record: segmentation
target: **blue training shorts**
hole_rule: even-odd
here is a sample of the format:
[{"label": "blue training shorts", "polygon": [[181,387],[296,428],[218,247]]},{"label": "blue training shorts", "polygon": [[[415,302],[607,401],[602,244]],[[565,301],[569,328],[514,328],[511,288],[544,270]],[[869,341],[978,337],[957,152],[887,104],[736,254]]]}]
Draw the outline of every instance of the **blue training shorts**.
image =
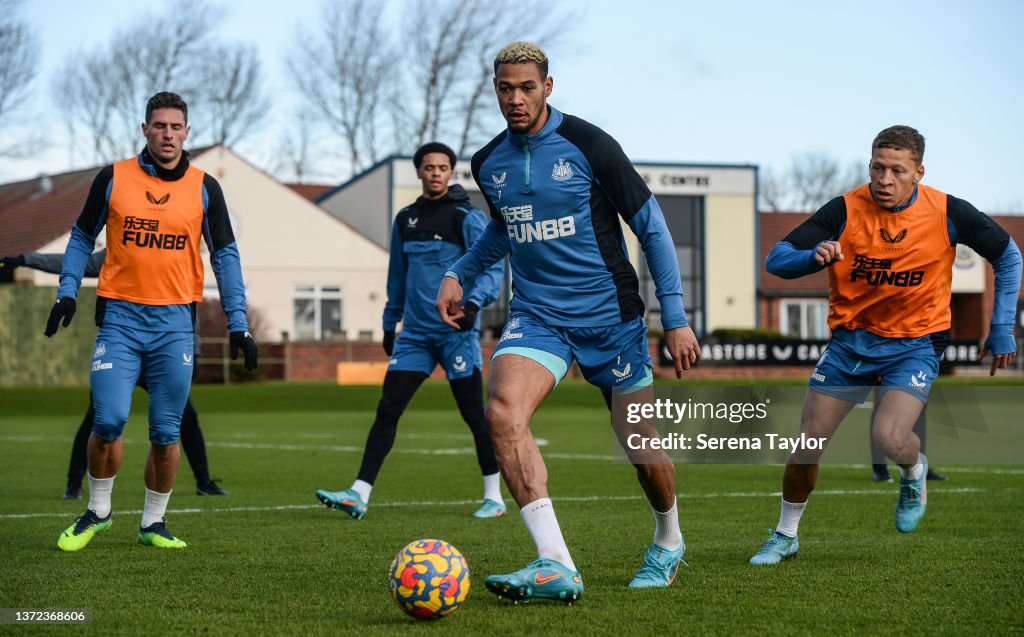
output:
[{"label": "blue training shorts", "polygon": [[837,329],[821,356],[809,380],[809,388],[826,395],[841,399],[863,403],[872,389],[878,385],[883,392],[892,389],[904,391],[926,403],[933,382],[939,372],[939,359],[929,336],[913,338],[886,338],[861,330]]},{"label": "blue training shorts", "polygon": [[121,437],[130,412],[132,393],[141,374],[146,384],[149,396],[149,439],[153,444],[168,445],[178,442],[182,413],[189,393],[193,371],[194,339],[192,332],[158,332],[138,330],[118,325],[103,325],[98,332],[91,366],[90,383],[95,411],[94,434],[106,440],[114,440]]},{"label": "blue training shorts", "polygon": [[549,326],[535,316],[524,312],[513,312],[506,325],[492,359],[502,355],[513,354],[534,360],[553,374],[556,385],[566,374],[574,359],[587,381],[607,393],[636,391],[653,383],[653,367],[648,348],[647,329],[640,317],[617,325],[596,327],[563,327]]},{"label": "blue training shorts", "polygon": [[480,331],[475,329],[464,332],[452,330],[446,326],[440,325],[437,333],[413,331],[404,331],[398,336],[389,364],[388,371],[416,371],[429,375],[439,363],[444,369],[448,380],[454,380],[472,376],[475,370],[482,369],[482,358],[480,346]]}]

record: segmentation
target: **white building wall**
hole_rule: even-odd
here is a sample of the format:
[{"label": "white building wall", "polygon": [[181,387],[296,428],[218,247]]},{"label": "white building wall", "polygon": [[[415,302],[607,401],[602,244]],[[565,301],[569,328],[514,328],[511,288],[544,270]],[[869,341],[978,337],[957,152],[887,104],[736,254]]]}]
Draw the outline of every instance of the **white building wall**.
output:
[{"label": "white building wall", "polygon": [[756,230],[756,212],[753,195],[716,195],[707,197],[705,201],[705,264],[706,330],[709,333],[717,328],[751,328],[756,326],[757,317],[756,258],[757,235]]},{"label": "white building wall", "polygon": [[[343,295],[343,328],[351,339],[363,331],[370,331],[376,339],[382,338],[381,317],[386,296],[387,252],[339,220],[226,149],[218,146],[194,158],[194,165],[217,178],[223,189],[240,251],[249,304],[261,312],[271,340],[277,340],[283,331],[294,335],[293,305],[295,286],[313,284],[341,285]],[[204,257],[207,269],[206,287],[216,286],[208,258]]]},{"label": "white building wall", "polygon": [[[217,147],[193,158],[193,164],[217,178],[224,192],[240,253],[249,306],[260,310],[266,330],[265,338],[276,341],[284,331],[294,335],[293,302],[296,285],[338,285],[343,289],[342,328],[352,340],[362,332],[370,331],[375,339],[382,339],[381,316],[386,295],[387,252],[348,226],[228,150]],[[58,276],[20,267],[16,272],[17,280],[41,286],[58,286]],[[39,249],[45,253],[64,253],[71,233],[67,233]],[[212,291],[217,288],[204,241],[205,288]],[[83,286],[96,286],[97,279],[83,279]],[[96,250],[104,246],[105,234],[101,232]],[[217,302],[215,295],[205,302]]]}]

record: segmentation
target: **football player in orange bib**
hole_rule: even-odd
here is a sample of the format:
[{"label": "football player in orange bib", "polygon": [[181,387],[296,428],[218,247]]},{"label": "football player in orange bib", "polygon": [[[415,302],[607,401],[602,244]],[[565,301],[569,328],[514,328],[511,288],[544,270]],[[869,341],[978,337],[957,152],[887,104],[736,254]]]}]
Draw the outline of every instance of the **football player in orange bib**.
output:
[{"label": "football player in orange bib", "polygon": [[245,291],[239,256],[222,191],[216,179],[191,165],[182,147],[189,133],[187,104],[175,93],[160,92],[148,100],[142,130],[147,144],[138,156],[103,168],[94,180],[81,215],[73,227],[61,270],[57,301],[51,311],[44,333],[52,337],[61,322],[67,328],[75,312],[77,291],[100,230],[106,225],[107,254],[98,282],[96,322],[99,327],[92,361],[90,381],[96,419],[88,446],[89,503],[86,512],[59,537],[58,548],[75,552],[111,526],[111,492],[122,458],[122,433],[129,415],[132,391],[141,375],[149,390],[149,435],[151,446],[145,467],[146,493],[138,540],[143,545],[181,549],[187,545],[168,531],[163,520],[178,467],[180,422],[192,379],[195,304],[203,299],[204,268],[200,248],[200,237],[207,242],[231,339],[233,357],[243,350],[247,370],[257,367],[257,347],[247,328]]},{"label": "football player in orange bib", "polygon": [[[877,384],[881,398],[872,426],[873,441],[901,468],[900,492],[895,513],[895,528],[905,534],[913,530],[925,514],[928,464],[912,428],[922,410],[939,367],[939,357],[949,340],[952,269],[957,243],[963,243],[991,262],[995,273],[994,305],[989,333],[979,357],[992,353],[991,375],[1015,359],[1014,321],[1022,269],[1021,252],[1005,230],[969,203],[920,183],[923,177],[924,137],[910,126],[894,126],[881,131],[873,141],[869,168],[870,182],[828,202],[772,249],[765,262],[769,273],[788,279],[828,269],[830,311],[827,323],[833,335],[811,376],[801,418],[801,433],[810,438],[830,438],[846,416]],[[797,529],[801,515],[817,480],[822,449],[798,449],[789,457],[784,474],[780,523],[749,562],[753,564],[774,564],[797,555]]]}]

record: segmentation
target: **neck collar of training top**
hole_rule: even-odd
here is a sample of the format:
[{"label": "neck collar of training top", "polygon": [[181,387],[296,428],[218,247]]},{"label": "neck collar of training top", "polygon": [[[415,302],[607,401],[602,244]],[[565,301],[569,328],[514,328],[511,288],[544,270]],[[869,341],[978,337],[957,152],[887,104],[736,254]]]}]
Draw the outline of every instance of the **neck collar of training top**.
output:
[{"label": "neck collar of training top", "polygon": [[440,205],[448,203],[464,203],[469,202],[469,195],[460,184],[451,184],[445,194],[435,199],[428,198],[422,194],[413,205],[420,207],[428,207],[434,205]]},{"label": "neck collar of training top", "polygon": [[508,138],[514,146],[519,147],[529,146],[531,148],[535,147],[553,134],[561,124],[563,118],[561,113],[552,106],[547,105],[548,117],[547,121],[543,127],[538,133],[522,135],[508,131]]},{"label": "neck collar of training top", "polygon": [[183,150],[178,165],[171,169],[163,168],[157,164],[148,151],[148,148],[144,148],[138,157],[139,166],[150,175],[165,181],[176,181],[182,178],[189,168],[188,152]]},{"label": "neck collar of training top", "polygon": [[915,183],[912,195],[906,204],[894,206],[890,208],[882,207],[875,198],[873,190],[869,184],[869,191],[871,192],[872,198],[878,206],[887,212],[894,213],[899,213],[904,211],[912,205],[913,205],[917,198],[918,194],[918,184]]}]

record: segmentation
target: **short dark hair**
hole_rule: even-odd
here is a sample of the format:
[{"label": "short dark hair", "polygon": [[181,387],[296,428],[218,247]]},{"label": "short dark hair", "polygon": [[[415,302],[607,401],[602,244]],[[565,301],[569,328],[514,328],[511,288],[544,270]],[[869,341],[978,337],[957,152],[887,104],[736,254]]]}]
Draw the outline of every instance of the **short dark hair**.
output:
[{"label": "short dark hair", "polygon": [[890,148],[898,150],[909,150],[914,160],[918,163],[922,162],[925,149],[925,139],[916,129],[905,125],[894,125],[883,130],[876,136],[872,144],[872,152],[881,148]]},{"label": "short dark hair", "polygon": [[426,154],[433,153],[442,153],[447,155],[450,160],[450,168],[454,169],[456,162],[456,157],[455,153],[451,148],[444,144],[439,142],[430,142],[425,144],[416,150],[413,157],[413,162],[416,169],[420,168]]},{"label": "short dark hair", "polygon": [[188,119],[188,108],[186,102],[177,94],[170,92],[162,91],[152,96],[147,102],[145,114],[145,120],[148,125],[151,118],[153,111],[162,108],[174,108],[182,111],[187,125]]}]

